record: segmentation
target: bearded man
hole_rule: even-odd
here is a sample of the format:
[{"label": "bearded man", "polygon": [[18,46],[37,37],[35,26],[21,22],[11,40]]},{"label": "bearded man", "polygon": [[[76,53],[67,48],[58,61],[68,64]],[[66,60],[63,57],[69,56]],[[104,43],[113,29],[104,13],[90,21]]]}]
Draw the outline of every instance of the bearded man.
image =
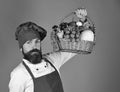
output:
[{"label": "bearded man", "polygon": [[20,51],[23,53],[23,57],[22,61],[11,73],[11,75],[9,85],[9,92],[64,92],[60,76],[60,74],[59,70],[61,66],[74,56],[78,54],[75,53],[67,52],[58,51],[60,52],[51,52],[46,54],[42,54],[41,45],[41,43],[46,36],[47,35],[47,31],[43,28],[32,22],[26,22],[21,24],[17,27],[17,29],[15,35],[16,39],[18,42]]}]

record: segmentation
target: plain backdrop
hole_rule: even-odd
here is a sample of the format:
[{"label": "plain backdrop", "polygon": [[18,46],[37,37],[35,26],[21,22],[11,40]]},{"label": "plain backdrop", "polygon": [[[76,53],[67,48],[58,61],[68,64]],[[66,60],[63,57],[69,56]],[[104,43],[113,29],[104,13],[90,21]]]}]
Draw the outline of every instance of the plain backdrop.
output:
[{"label": "plain backdrop", "polygon": [[120,67],[120,1],[118,0],[0,0],[0,92],[9,92],[8,89],[8,85],[10,78],[10,73],[22,60],[22,55],[20,51],[19,52],[18,44],[15,38],[14,34],[17,26],[22,23],[27,21],[31,21],[36,23],[46,29],[48,33],[47,36],[42,43],[42,49],[43,53],[51,52],[52,50],[51,42],[50,37],[51,29],[54,24],[59,24],[60,21],[64,16],[73,11],[77,8],[82,6],[86,8],[88,13],[88,16],[94,21],[96,28],[96,45],[92,54],[88,55],[78,55],[74,57],[61,67],[61,76],[64,87],[65,92],[120,92],[120,71],[119,73]]}]

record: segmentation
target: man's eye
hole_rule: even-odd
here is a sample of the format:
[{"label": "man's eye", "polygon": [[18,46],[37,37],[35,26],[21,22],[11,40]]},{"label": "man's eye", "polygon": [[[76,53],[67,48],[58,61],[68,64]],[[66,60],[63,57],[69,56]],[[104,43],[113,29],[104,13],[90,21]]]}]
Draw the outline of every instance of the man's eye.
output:
[{"label": "man's eye", "polygon": [[30,44],[31,42],[32,41],[27,41],[27,44]]},{"label": "man's eye", "polygon": [[36,40],[36,43],[39,43],[40,41],[41,40]]}]

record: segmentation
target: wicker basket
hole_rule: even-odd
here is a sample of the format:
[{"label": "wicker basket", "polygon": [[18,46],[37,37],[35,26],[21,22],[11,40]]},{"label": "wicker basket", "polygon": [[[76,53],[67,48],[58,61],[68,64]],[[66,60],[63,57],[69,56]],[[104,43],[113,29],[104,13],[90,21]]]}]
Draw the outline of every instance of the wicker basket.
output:
[{"label": "wicker basket", "polygon": [[55,38],[51,38],[55,40],[52,40],[53,49],[56,53],[56,51],[71,52],[81,54],[87,54],[91,53],[95,44],[95,42],[89,41],[81,40],[77,42],[74,42],[68,41],[64,39],[59,39],[58,37],[53,37]]},{"label": "wicker basket", "polygon": [[[65,19],[72,15],[76,15],[74,11],[73,13],[70,13],[69,16],[65,17],[60,23],[57,27],[57,25],[54,25],[53,30],[51,33],[51,37],[53,48],[54,51],[58,51],[71,52],[81,54],[86,54],[91,53],[95,44],[95,39],[94,41],[90,41],[82,40],[80,39],[81,33],[82,32],[85,30],[90,30],[94,32],[95,34],[95,28],[93,23],[88,16],[85,16],[85,17],[87,21],[84,23],[84,21],[81,21],[80,18],[76,17],[78,18],[74,18],[77,16],[72,17],[72,20],[68,22],[65,21]],[[89,27],[88,25],[86,26],[85,26],[86,24],[85,23],[89,23]],[[57,35],[60,33],[62,33],[62,36]],[[79,23],[80,26],[77,25],[78,21]]]}]

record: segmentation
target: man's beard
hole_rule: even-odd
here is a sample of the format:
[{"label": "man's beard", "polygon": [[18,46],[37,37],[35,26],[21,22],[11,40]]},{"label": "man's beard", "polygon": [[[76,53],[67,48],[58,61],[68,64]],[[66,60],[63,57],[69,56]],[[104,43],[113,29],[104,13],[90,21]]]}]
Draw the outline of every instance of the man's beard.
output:
[{"label": "man's beard", "polygon": [[32,64],[36,64],[40,63],[42,58],[42,54],[40,50],[36,49],[34,49],[32,50],[27,53],[24,53],[23,51],[24,59],[26,59],[32,63]]}]

